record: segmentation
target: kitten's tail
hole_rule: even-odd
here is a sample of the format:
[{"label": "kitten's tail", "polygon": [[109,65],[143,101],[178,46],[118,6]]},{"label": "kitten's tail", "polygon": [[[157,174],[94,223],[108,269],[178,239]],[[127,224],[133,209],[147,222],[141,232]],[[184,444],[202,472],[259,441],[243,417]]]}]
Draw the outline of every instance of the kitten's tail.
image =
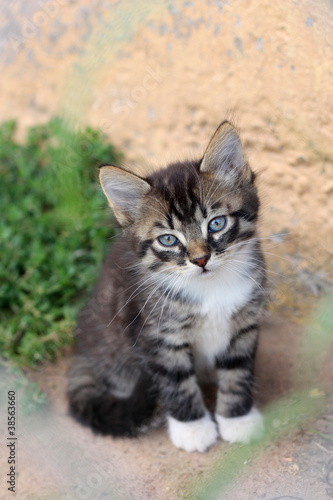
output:
[{"label": "kitten's tail", "polygon": [[91,427],[95,432],[117,436],[124,436],[133,437],[145,431],[152,422],[157,403],[157,395],[154,390],[150,390],[148,376],[143,373],[139,375],[131,393],[128,397],[122,398],[115,396],[110,389],[109,384],[101,382],[91,368],[80,358],[76,358],[73,365],[68,374],[68,382],[67,393],[69,400],[69,406],[71,415],[83,424]]}]

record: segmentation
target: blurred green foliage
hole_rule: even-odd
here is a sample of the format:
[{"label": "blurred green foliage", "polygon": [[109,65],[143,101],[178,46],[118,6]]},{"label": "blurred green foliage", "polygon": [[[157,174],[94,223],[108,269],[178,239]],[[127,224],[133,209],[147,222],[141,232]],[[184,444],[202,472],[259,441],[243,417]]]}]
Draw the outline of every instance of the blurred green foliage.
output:
[{"label": "blurred green foliage", "polygon": [[0,227],[0,348],[3,356],[20,364],[33,364],[48,359],[54,359],[59,350],[71,342],[71,334],[78,309],[95,281],[108,244],[108,240],[113,234],[105,199],[97,182],[98,164],[119,162],[121,155],[95,130],[87,128],[83,131],[69,131],[60,119],[52,119],[49,123],[29,129],[25,142],[21,144],[15,140],[15,121],[7,122],[0,126],[0,202],[1,206]]}]

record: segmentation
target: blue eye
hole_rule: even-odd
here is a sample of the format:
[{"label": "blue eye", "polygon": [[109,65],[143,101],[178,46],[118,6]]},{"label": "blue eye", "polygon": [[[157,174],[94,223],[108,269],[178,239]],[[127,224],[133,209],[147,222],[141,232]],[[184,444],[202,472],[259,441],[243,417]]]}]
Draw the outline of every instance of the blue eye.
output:
[{"label": "blue eye", "polygon": [[175,236],[170,234],[165,234],[167,235],[160,236],[159,235],[158,240],[163,246],[172,247],[170,246],[175,246],[179,241]]},{"label": "blue eye", "polygon": [[225,227],[227,220],[228,219],[224,216],[219,216],[221,217],[217,217],[211,220],[208,225],[208,231],[211,232],[216,232],[220,231]]}]

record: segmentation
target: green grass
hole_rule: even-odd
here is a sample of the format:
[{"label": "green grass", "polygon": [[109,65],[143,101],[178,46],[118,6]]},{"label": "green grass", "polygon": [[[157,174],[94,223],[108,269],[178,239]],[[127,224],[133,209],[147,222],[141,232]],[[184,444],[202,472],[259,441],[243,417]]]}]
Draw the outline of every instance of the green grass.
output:
[{"label": "green grass", "polygon": [[114,233],[104,197],[97,181],[98,164],[119,162],[121,156],[97,131],[90,128],[76,132],[68,130],[59,119],[53,119],[49,123],[29,129],[24,144],[15,141],[15,121],[7,122],[0,126],[0,202],[1,206],[0,229],[0,348],[2,356],[21,365],[33,365],[41,361],[54,359],[60,350],[71,343],[73,327],[78,310],[95,281],[110,238]]}]

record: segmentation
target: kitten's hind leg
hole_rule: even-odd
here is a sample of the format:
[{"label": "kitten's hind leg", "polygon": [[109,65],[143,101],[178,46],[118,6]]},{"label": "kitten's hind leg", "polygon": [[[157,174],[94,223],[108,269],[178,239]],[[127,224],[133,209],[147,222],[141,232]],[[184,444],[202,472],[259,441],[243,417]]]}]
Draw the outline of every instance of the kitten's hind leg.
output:
[{"label": "kitten's hind leg", "polygon": [[70,413],[82,423],[89,426],[96,432],[118,436],[135,436],[146,429],[152,420],[157,400],[157,395],[144,373],[140,371],[128,372],[126,377],[124,373],[104,378],[98,377],[96,373],[83,357],[76,357],[68,376],[68,385],[67,392],[69,400]]}]

